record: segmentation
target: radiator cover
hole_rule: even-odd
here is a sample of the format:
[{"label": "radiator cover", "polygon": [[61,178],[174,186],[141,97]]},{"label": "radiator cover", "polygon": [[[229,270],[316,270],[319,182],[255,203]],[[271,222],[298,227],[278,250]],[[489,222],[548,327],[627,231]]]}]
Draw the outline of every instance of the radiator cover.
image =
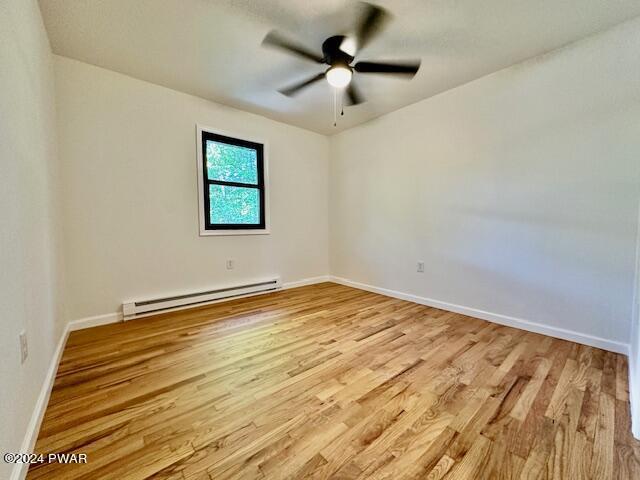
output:
[{"label": "radiator cover", "polygon": [[127,320],[156,313],[200,306],[229,299],[280,290],[282,286],[279,276],[269,279],[253,281],[247,283],[230,286],[218,287],[199,291],[176,293],[157,298],[126,301],[122,306],[124,319]]}]

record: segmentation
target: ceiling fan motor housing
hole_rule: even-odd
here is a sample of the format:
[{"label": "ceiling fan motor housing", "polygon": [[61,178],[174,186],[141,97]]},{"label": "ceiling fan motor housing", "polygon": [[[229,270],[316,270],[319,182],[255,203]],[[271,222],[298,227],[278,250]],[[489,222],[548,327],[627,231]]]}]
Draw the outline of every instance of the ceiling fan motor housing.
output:
[{"label": "ceiling fan motor housing", "polygon": [[324,62],[334,67],[339,66],[349,67],[349,66],[354,59],[354,57],[345,52],[340,48],[346,37],[343,35],[338,35],[327,38],[322,45],[322,49],[324,56]]}]

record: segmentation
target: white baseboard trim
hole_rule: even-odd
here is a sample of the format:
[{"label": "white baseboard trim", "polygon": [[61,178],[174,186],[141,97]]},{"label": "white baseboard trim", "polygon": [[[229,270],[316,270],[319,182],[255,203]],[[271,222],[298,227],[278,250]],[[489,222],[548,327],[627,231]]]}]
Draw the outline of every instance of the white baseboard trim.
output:
[{"label": "white baseboard trim", "polygon": [[83,318],[72,321],[68,324],[69,331],[74,331],[92,327],[116,323],[123,321],[123,317],[121,313],[117,312]]},{"label": "white baseboard trim", "polygon": [[[21,453],[33,453],[40,428],[48,403],[64,348],[70,331],[68,323],[62,333],[55,350],[44,380],[23,440],[20,450]],[[11,480],[22,480],[26,477],[29,465],[27,464],[16,464],[12,471]]]},{"label": "white baseboard trim", "polygon": [[331,275],[331,281],[343,285],[408,301],[489,321],[495,323],[574,342],[622,354],[629,355],[629,345],[627,344],[573,331],[499,314],[463,306],[397,291],[373,286]]},{"label": "white baseboard trim", "polygon": [[289,289],[294,288],[316,284],[325,282],[329,282],[332,278],[328,275],[312,277],[296,281],[283,283],[282,289]]}]

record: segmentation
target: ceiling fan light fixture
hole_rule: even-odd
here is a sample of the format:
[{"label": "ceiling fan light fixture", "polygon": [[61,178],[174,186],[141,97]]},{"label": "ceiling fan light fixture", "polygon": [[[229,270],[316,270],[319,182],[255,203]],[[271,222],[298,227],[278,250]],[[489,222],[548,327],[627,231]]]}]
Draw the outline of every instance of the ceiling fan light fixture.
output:
[{"label": "ceiling fan light fixture", "polygon": [[326,76],[327,81],[330,85],[336,88],[344,88],[348,86],[351,81],[352,77],[352,71],[349,67],[343,66],[335,66],[326,71]]}]

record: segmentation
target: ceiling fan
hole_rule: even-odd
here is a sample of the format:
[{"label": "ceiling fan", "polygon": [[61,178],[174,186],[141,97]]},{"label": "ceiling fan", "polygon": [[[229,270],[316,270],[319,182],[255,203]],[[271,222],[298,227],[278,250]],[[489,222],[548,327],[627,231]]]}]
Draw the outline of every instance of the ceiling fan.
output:
[{"label": "ceiling fan", "polygon": [[297,43],[287,39],[276,31],[272,31],[263,39],[263,45],[278,48],[316,63],[329,65],[326,70],[299,82],[278,91],[284,95],[293,96],[309,86],[325,78],[329,84],[337,89],[344,89],[349,106],[363,103],[365,99],[354,84],[353,79],[354,72],[358,73],[391,74],[411,78],[416,74],[420,66],[420,61],[414,61],[403,63],[386,63],[367,61],[362,61],[352,64],[359,50],[368,44],[381,30],[391,16],[385,9],[368,3],[361,2],[361,11],[352,35],[335,35],[328,38],[322,43],[322,54],[317,53]]}]

